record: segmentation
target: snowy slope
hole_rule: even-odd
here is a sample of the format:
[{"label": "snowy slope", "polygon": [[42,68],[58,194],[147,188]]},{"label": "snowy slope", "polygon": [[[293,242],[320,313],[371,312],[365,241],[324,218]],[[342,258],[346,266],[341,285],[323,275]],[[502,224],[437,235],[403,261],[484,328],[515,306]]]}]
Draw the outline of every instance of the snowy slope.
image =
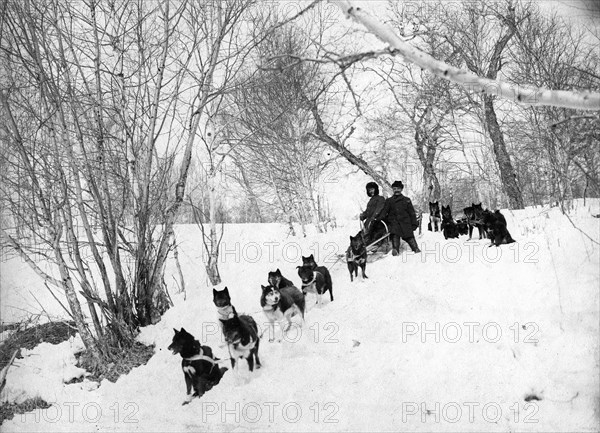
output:
[{"label": "snowy slope", "polygon": [[[67,360],[79,344],[66,342],[52,354],[40,346],[9,372],[4,398],[36,393],[35,378],[20,372],[29,368],[44,382],[43,396],[55,406],[17,417],[2,426],[3,431],[183,431],[344,431],[597,431],[600,413],[598,332],[599,328],[599,248],[578,229],[599,241],[600,237],[597,202],[591,208],[579,202],[571,217],[578,230],[556,209],[530,209],[504,213],[516,244],[488,249],[488,241],[444,240],[440,233],[425,232],[418,240],[423,251],[419,256],[405,251],[400,257],[387,256],[367,265],[368,279],[351,282],[344,262],[335,262],[358,227],[357,223],[305,239],[286,238],[284,225],[228,225],[219,266],[237,311],[252,314],[263,329],[266,321],[259,306],[260,284],[265,284],[268,271],[280,268],[284,275],[298,283],[295,266],[301,263],[300,254],[317,253],[318,261],[332,267],[335,301],[309,310],[303,327],[294,327],[281,342],[261,341],[260,357],[264,367],[251,375],[244,366],[238,374],[228,371],[219,385],[201,398],[184,407],[185,387],[179,358],[166,350],[175,328],[184,327],[223,358],[227,358],[202,264],[197,227],[178,227],[182,265],[188,289],[187,299],[174,294],[176,306],[166,313],[160,324],[142,329],[140,341],[156,344],[156,354],[148,362],[112,384],[104,380],[98,389],[88,391],[90,384],[61,385],[48,368],[35,370],[42,360],[55,367],[56,378],[72,372]],[[529,394],[542,400],[525,402]]]}]

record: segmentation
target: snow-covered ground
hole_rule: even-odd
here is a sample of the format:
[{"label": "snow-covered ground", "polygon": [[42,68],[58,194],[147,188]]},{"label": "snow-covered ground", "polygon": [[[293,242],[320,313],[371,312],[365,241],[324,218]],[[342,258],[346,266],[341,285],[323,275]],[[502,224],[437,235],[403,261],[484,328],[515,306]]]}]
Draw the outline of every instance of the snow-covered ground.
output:
[{"label": "snow-covered ground", "polygon": [[[303,239],[287,237],[285,225],[227,225],[219,267],[237,310],[253,315],[263,329],[266,321],[258,302],[269,271],[279,268],[285,276],[298,283],[296,268],[303,255],[316,254],[317,261],[331,267],[335,300],[309,309],[303,327],[293,327],[280,343],[262,338],[259,355],[264,367],[250,374],[245,364],[239,373],[228,371],[217,387],[184,407],[185,386],[179,358],[166,349],[176,328],[183,327],[222,358],[227,357],[202,263],[199,228],[192,226],[178,226],[179,251],[187,288],[187,298],[175,293],[175,280],[168,278],[175,304],[157,325],[142,329],[139,341],[156,344],[156,353],[145,366],[138,367],[113,384],[105,380],[97,387],[89,382],[67,385],[62,382],[83,372],[74,369],[72,353],[82,348],[78,339],[55,346],[44,344],[28,352],[9,372],[2,398],[16,401],[38,394],[54,406],[16,417],[2,426],[2,431],[436,431],[598,431],[600,417],[599,346],[600,226],[598,200],[584,206],[580,200],[570,215],[577,229],[557,209],[537,208],[504,212],[516,244],[488,249],[489,241],[444,240],[441,233],[422,232],[420,255],[404,251],[400,257],[385,256],[367,266],[368,279],[351,283],[345,263],[337,258],[347,248],[348,236],[359,231],[355,221],[333,231]],[[42,296],[43,287],[18,259],[2,264],[2,315],[18,314],[9,308],[26,299],[28,289]],[[177,279],[174,264],[169,270]]]}]

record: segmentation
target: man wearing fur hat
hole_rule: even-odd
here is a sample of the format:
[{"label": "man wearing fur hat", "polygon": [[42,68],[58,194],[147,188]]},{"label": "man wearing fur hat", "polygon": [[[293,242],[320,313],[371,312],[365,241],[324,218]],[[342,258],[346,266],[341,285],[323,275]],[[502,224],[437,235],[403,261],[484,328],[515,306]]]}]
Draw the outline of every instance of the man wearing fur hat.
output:
[{"label": "man wearing fur hat", "polygon": [[360,214],[360,220],[363,221],[363,233],[368,244],[371,240],[371,236],[373,231],[374,226],[373,221],[379,219],[379,215],[382,211],[385,203],[385,199],[379,195],[379,188],[376,182],[370,182],[366,184],[366,190],[367,194],[370,198],[365,211]]},{"label": "man wearing fur hat", "polygon": [[413,205],[410,199],[402,194],[403,186],[402,181],[395,181],[392,185],[394,195],[385,200],[384,207],[379,217],[387,222],[391,237],[393,250],[392,254],[396,257],[399,253],[400,237],[411,247],[412,251],[416,253],[420,252],[413,232],[418,228],[418,223]]}]

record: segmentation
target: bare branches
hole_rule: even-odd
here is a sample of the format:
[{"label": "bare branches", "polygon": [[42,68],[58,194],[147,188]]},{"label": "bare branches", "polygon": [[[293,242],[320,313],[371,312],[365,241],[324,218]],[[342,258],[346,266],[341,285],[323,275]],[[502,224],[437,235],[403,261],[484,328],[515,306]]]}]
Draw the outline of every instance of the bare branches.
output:
[{"label": "bare branches", "polygon": [[359,7],[355,7],[350,1],[336,1],[336,3],[344,13],[359,23],[363,25],[380,39],[399,51],[402,56],[408,60],[429,71],[437,76],[464,86],[469,90],[502,97],[518,103],[529,105],[547,105],[588,110],[600,110],[600,93],[553,90],[528,86],[515,86],[502,81],[480,77],[474,74],[447,64],[434,58],[402,40],[390,27],[385,25]]}]

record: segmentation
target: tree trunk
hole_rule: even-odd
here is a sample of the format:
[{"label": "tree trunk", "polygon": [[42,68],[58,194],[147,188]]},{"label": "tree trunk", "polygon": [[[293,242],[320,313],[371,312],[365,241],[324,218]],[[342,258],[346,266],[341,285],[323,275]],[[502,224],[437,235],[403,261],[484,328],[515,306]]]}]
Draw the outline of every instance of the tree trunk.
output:
[{"label": "tree trunk", "polygon": [[206,267],[207,274],[212,285],[217,285],[221,283],[221,280],[218,268],[219,240],[217,240],[216,219],[216,170],[211,167],[208,176],[207,182],[209,201],[209,224],[210,228],[209,235],[209,241],[210,245],[209,256]]},{"label": "tree trunk", "polygon": [[[437,141],[428,136],[428,134],[417,127],[415,133],[416,151],[423,168],[423,200],[427,200],[429,202],[439,201],[441,197],[441,187],[436,173],[434,167],[435,158],[437,147]],[[428,203],[424,203],[426,209],[428,209]],[[427,149],[425,153],[425,148]]]},{"label": "tree trunk", "polygon": [[484,106],[486,127],[490,138],[492,142],[495,156],[498,163],[502,185],[503,185],[504,191],[508,197],[511,209],[524,209],[523,197],[516,178],[516,173],[510,160],[510,157],[506,148],[503,135],[499,125],[497,119],[493,104],[493,97],[485,95],[484,98]]},{"label": "tree trunk", "polygon": [[247,177],[246,171],[241,163],[237,163],[241,176],[243,184],[247,194],[250,201],[251,206],[256,216],[256,222],[261,223],[263,222],[263,219],[257,197],[253,190]]}]

